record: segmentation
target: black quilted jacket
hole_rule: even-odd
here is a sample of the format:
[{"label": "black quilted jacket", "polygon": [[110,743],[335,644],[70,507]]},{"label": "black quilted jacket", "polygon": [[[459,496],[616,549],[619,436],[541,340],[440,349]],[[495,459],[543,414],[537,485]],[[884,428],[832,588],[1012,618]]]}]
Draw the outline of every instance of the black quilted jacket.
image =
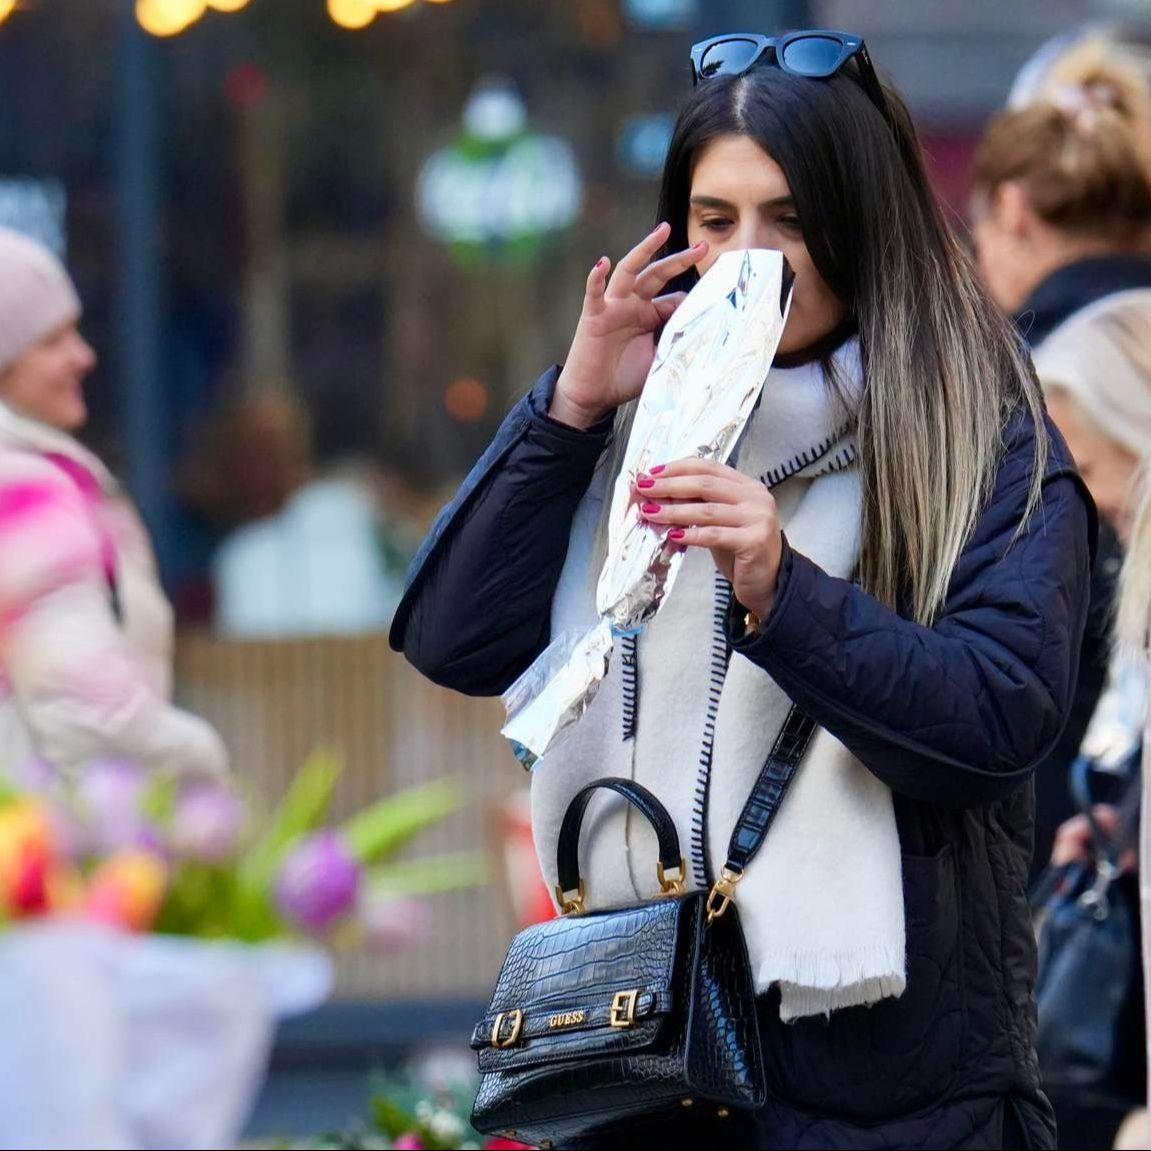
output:
[{"label": "black quilted jacket", "polygon": [[[724,1126],[724,1145],[795,1148],[918,1148],[1055,1147],[1053,1118],[1040,1086],[1032,1040],[1034,947],[1025,895],[1033,822],[1032,769],[1059,737],[1074,689],[1095,537],[1094,509],[1054,426],[1042,506],[1012,545],[1029,492],[1034,428],[1018,415],[1005,431],[1006,451],[991,498],[958,565],[943,612],[930,630],[886,609],[850,582],[831,577],[786,547],[775,606],[761,634],[732,646],[767,670],[787,692],[893,790],[901,843],[908,933],[908,984],[901,999],[834,1013],[829,1020],[782,1025],[772,996],[760,1001],[771,1098],[768,1107],[741,1129]],[[548,642],[550,601],[564,560],[571,520],[610,432],[607,423],[585,432],[565,428],[544,416],[558,372],[552,368],[512,412],[422,546],[393,625],[391,643],[432,680],[467,694],[499,694]],[[659,1144],[692,1146],[719,1134],[680,1123]]]}]

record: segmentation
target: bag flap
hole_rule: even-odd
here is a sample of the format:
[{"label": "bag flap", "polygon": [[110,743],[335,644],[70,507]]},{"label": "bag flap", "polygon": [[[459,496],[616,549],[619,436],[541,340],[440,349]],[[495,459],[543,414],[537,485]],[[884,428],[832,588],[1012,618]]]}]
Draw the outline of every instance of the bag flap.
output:
[{"label": "bag flap", "polygon": [[684,972],[690,964],[703,903],[698,891],[684,897],[658,900],[648,904],[557,919],[528,928],[514,938],[487,1011],[473,1032],[471,1046],[479,1052],[480,1072],[509,1070],[585,1056],[638,1050],[658,1040],[679,999]]}]

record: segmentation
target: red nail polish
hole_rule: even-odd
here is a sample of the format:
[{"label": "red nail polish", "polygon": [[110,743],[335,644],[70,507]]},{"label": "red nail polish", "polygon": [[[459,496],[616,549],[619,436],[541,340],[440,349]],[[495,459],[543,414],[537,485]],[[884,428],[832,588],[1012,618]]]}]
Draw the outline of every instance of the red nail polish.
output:
[{"label": "red nail polish", "polygon": [[655,515],[660,513],[662,509],[661,505],[653,503],[645,503],[641,505],[641,511],[646,515]]},{"label": "red nail polish", "polygon": [[649,469],[649,473],[652,475],[659,475],[665,470],[666,466],[664,465],[658,465]]},{"label": "red nail polish", "polygon": [[674,540],[681,540],[685,538],[686,532],[684,528],[675,528],[668,533],[668,538]]},{"label": "red nail polish", "polygon": [[655,486],[655,482],[653,479],[645,477],[646,478],[640,478],[637,482],[637,487],[641,489],[647,489]]}]

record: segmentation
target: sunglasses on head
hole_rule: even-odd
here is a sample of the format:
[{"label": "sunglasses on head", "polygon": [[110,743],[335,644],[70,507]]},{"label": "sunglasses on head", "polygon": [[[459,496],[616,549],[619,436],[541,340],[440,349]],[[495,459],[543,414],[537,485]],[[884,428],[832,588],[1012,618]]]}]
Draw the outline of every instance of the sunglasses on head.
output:
[{"label": "sunglasses on head", "polygon": [[815,29],[791,32],[778,36],[744,33],[723,34],[698,42],[691,49],[693,84],[720,75],[742,75],[761,62],[773,64],[789,74],[814,78],[827,78],[837,73],[851,60],[855,61],[861,86],[890,124],[891,117],[887,101],[863,39],[852,34],[832,30]]}]

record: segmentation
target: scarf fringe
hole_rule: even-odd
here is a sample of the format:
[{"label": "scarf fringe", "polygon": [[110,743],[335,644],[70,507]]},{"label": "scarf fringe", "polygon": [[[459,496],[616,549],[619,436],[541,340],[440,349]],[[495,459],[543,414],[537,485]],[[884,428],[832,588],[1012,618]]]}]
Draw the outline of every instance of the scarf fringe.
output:
[{"label": "scarf fringe", "polygon": [[772,951],[760,957],[755,973],[755,985],[762,989],[778,983],[781,996],[780,1016],[784,1023],[811,1016],[828,1015],[831,1011],[854,1006],[869,1006],[882,999],[901,996],[906,986],[904,949],[881,945],[836,950]]}]

